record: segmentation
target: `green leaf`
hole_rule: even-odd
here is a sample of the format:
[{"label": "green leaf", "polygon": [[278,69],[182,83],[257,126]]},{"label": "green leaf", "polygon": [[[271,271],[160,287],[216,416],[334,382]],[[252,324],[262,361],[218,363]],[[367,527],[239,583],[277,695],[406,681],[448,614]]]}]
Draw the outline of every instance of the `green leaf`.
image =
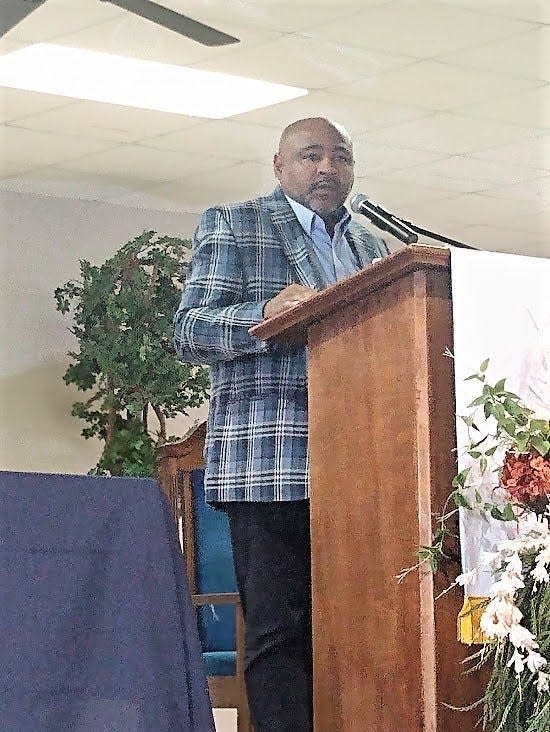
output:
[{"label": "green leaf", "polygon": [[456,490],[451,493],[450,497],[454,502],[456,506],[464,508],[471,509],[471,507],[469,503],[463,494],[458,490]]},{"label": "green leaf", "polygon": [[515,515],[513,506],[509,503],[507,503],[504,508],[501,512],[501,517],[503,521],[512,521],[517,519],[516,515]]},{"label": "green leaf", "polygon": [[500,422],[499,425],[506,433],[512,437],[515,437],[516,433],[516,425],[514,421],[510,419],[505,419]]},{"label": "green leaf", "polygon": [[531,442],[533,446],[541,456],[547,455],[550,450],[550,441],[549,441],[538,435],[536,435],[531,438]]},{"label": "green leaf", "polygon": [[515,442],[516,450],[521,453],[527,451],[527,447],[531,440],[531,436],[529,432],[523,431],[517,433],[515,437]]},{"label": "green leaf", "polygon": [[480,367],[480,372],[484,373],[486,371],[489,364],[489,357],[482,362],[482,363]]},{"label": "green leaf", "polygon": [[456,475],[454,477],[452,481],[452,487],[456,488],[457,487],[464,487],[466,479],[470,471],[470,468],[465,468]]}]

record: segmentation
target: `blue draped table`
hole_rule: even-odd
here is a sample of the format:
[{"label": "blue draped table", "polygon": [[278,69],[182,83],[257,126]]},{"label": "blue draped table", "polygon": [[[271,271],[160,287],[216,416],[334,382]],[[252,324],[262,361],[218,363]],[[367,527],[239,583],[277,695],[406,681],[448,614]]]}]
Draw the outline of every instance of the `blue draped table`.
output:
[{"label": "blue draped table", "polygon": [[0,472],[0,729],[12,732],[106,732],[212,732],[214,728],[204,667],[175,524],[158,485],[154,480]]}]

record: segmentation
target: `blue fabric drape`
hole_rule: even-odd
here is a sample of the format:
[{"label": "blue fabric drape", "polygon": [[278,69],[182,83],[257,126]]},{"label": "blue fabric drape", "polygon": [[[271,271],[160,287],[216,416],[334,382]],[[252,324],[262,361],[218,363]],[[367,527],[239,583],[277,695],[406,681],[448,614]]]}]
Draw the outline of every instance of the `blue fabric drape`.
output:
[{"label": "blue fabric drape", "polygon": [[175,524],[157,483],[153,480],[0,472],[0,728],[12,732],[111,731],[124,732],[212,732],[214,727],[193,608],[191,604]]}]

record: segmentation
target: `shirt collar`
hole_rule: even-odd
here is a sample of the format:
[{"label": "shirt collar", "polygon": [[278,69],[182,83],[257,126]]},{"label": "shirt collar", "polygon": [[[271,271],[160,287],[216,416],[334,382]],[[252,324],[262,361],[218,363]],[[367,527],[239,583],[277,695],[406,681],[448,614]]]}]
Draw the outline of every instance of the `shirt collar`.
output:
[{"label": "shirt collar", "polygon": [[[302,204],[284,194],[289,204],[293,210],[301,226],[308,235],[312,235],[316,224],[320,224],[324,227],[324,223],[320,216]],[[345,207],[346,206],[342,206],[341,211],[341,216],[335,227],[335,231],[339,231],[343,235],[347,230],[351,221],[351,216]]]}]

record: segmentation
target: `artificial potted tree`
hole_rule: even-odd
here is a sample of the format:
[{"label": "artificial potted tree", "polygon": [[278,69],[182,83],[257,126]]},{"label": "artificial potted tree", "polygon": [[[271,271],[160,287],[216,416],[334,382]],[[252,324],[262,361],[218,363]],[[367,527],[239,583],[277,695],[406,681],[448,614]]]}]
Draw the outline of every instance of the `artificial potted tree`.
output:
[{"label": "artificial potted tree", "polygon": [[64,381],[89,394],[87,400],[73,403],[72,414],[88,423],[81,433],[86,438],[96,437],[105,442],[98,464],[90,472],[95,474],[149,477],[154,474],[156,448],[178,437],[167,435],[166,420],[202,404],[208,395],[208,374],[205,368],[179,362],[172,347],[172,317],[177,307],[187,268],[186,255],[190,247],[190,241],[147,231],[121,247],[115,255],[99,267],[80,259],[80,280],[68,282],[55,290],[57,310],[72,315],[74,323],[71,329],[79,343],[79,350],[68,352],[72,360],[64,375]]}]

